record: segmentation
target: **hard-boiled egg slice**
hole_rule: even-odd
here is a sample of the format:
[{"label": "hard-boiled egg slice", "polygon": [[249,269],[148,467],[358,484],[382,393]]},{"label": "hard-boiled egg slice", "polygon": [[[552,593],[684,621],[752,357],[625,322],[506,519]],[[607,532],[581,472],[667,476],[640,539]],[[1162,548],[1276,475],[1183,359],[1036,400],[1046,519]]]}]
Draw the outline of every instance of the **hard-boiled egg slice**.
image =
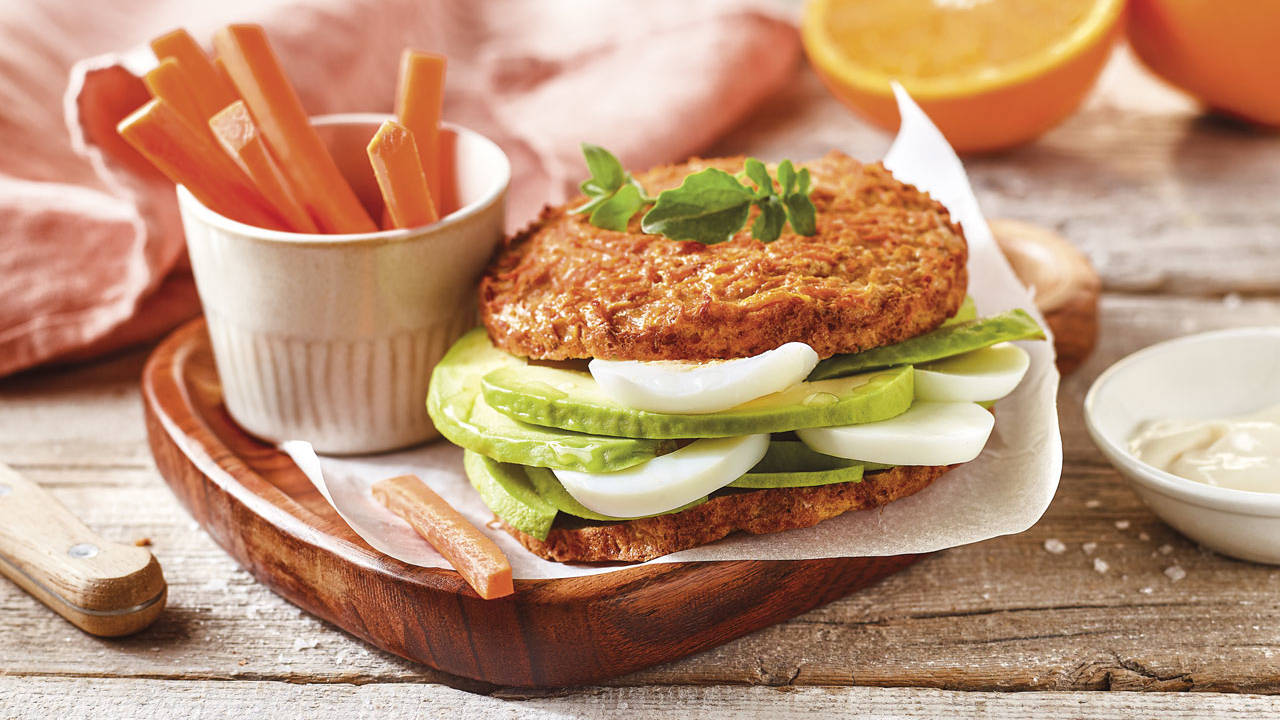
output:
[{"label": "hard-boiled egg slice", "polygon": [[556,476],[567,491],[584,506],[595,512],[614,517],[629,518],[658,514],[677,508],[704,496],[732,482],[756,465],[766,453],[769,443],[768,433],[747,436],[698,440],[669,454],[660,456],[634,467],[609,473],[586,473],[577,471],[553,470]]},{"label": "hard-boiled egg slice", "polygon": [[755,356],[722,361],[694,362],[658,361],[654,362],[591,360],[589,370],[601,388],[610,398],[627,407],[660,413],[705,414],[726,410],[762,396],[784,390],[804,380],[817,364],[820,357],[805,343],[793,342]]},{"label": "hard-boiled egg slice", "polygon": [[1029,356],[1021,347],[1008,343],[1002,343],[990,347],[915,366],[914,378],[915,396],[918,400],[935,401],[967,401],[980,402],[996,400],[1012,392],[1024,376],[1029,366]]},{"label": "hard-boiled egg slice", "polygon": [[798,437],[812,449],[825,454],[850,459],[894,465],[935,466],[966,462],[975,458],[982,450],[994,426],[994,417],[990,412],[975,404],[966,402],[931,402],[917,401],[905,413],[887,420],[857,425],[796,430]]}]

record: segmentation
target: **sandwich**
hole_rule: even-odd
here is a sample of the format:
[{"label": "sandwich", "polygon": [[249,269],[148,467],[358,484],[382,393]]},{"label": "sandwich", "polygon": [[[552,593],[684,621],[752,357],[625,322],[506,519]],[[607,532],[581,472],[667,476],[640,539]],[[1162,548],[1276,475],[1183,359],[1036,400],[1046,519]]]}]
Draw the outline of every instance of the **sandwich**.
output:
[{"label": "sandwich", "polygon": [[767,165],[753,158],[696,159],[632,176],[603,148],[583,145],[589,171],[581,198],[550,208],[500,247],[479,285],[480,326],[458,340],[433,371],[427,402],[432,420],[444,437],[463,448],[468,478],[506,531],[537,555],[559,562],[639,562],[719,540],[734,532],[769,533],[807,527],[844,513],[870,510],[919,492],[980,453],[995,424],[991,404],[1013,391],[1029,366],[1028,354],[1012,342],[1045,338],[1038,324],[1021,309],[981,318],[967,294],[967,246],[962,229],[930,195],[896,179],[881,164],[863,164],[837,152],[807,163]]}]

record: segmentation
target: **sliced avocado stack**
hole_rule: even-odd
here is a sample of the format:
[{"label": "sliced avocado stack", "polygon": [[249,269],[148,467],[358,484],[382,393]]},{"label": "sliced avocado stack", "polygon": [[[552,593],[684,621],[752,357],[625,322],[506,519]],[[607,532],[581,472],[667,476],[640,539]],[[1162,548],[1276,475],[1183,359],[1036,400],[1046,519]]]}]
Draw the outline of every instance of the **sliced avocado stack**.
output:
[{"label": "sliced avocado stack", "polygon": [[591,436],[550,427],[531,425],[498,412],[487,404],[481,392],[482,378],[489,373],[507,367],[527,367],[524,360],[495,348],[482,327],[469,332],[456,342],[437,365],[431,379],[427,401],[428,412],[438,430],[453,443],[498,461],[591,472],[608,472],[634,466],[673,449],[675,444],[649,439]]},{"label": "sliced avocado stack", "polygon": [[770,394],[722,412],[706,414],[666,414],[633,409],[619,404],[606,395],[589,373],[542,366],[507,367],[488,372],[482,379],[484,401],[495,410],[526,423],[612,437],[638,437],[666,439],[732,437],[751,434],[785,432],[806,428],[858,424],[887,419],[902,414],[910,407],[913,395],[913,375],[911,366],[896,367],[877,372],[814,382],[802,382],[781,392]]},{"label": "sliced avocado stack", "polygon": [[[600,523],[623,520],[592,512],[571,496],[551,470],[607,473],[629,468],[676,449],[678,440],[724,437],[873,422],[895,417],[910,408],[913,397],[913,364],[944,358],[1008,341],[1044,337],[1042,329],[1021,309],[978,320],[968,298],[957,315],[937,330],[897,344],[823,360],[805,382],[723,412],[698,415],[655,413],[625,407],[608,398],[588,372],[531,364],[496,348],[481,327],[459,339],[434,370],[427,400],[428,412],[440,433],[466,450],[465,469],[471,482],[488,506],[508,524],[538,539],[546,538],[559,512]],[[799,442],[775,439],[763,459],[750,471],[727,487],[741,489],[805,487],[860,481],[864,474],[887,467],[821,455]],[[678,512],[704,502],[705,498],[669,512]]]}]

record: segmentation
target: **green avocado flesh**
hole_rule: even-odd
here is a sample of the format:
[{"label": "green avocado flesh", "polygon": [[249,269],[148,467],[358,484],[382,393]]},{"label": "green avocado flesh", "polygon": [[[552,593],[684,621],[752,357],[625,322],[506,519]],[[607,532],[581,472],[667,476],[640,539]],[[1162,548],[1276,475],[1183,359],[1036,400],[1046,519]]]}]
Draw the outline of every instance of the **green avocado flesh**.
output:
[{"label": "green avocado flesh", "polygon": [[545,540],[557,513],[557,508],[539,495],[520,466],[500,463],[470,450],[464,453],[464,467],[469,480],[487,506],[499,517],[509,525],[540,540]]},{"label": "green avocado flesh", "polygon": [[862,461],[852,460],[823,454],[816,451],[799,441],[773,439],[763,459],[748,472],[752,474],[774,474],[778,473],[801,474],[842,469],[860,465],[866,472],[886,469],[894,466]]},{"label": "green avocado flesh", "polygon": [[821,454],[796,441],[773,440],[764,458],[744,476],[731,483],[729,487],[755,489],[816,486],[847,482],[860,482],[864,472],[881,469],[888,466],[862,462]]},{"label": "green avocado flesh", "polygon": [[873,422],[894,417],[908,410],[912,400],[914,375],[910,367],[889,369],[882,372],[818,382],[802,382],[786,390],[761,397],[728,410],[709,414],[671,414],[647,412],[626,407],[608,398],[589,373],[542,366],[506,366],[487,373],[482,380],[485,401],[499,412],[532,424],[608,436],[675,439],[721,437],[789,431],[802,428],[836,426]]},{"label": "green avocado flesh", "polygon": [[955,315],[948,319],[942,323],[942,327],[976,319],[977,318],[976,305],[972,296],[966,295]]},{"label": "green avocado flesh", "polygon": [[652,439],[595,436],[526,424],[494,410],[485,401],[481,391],[481,376],[503,366],[523,371],[525,361],[495,348],[483,328],[476,328],[459,339],[434,369],[427,398],[428,412],[437,429],[453,443],[498,461],[588,472],[609,472],[637,465],[675,447],[671,444]]},{"label": "green avocado flesh", "polygon": [[1045,338],[1043,330],[1029,314],[1019,308],[995,316],[946,325],[931,332],[898,343],[853,354],[835,356],[821,361],[809,377],[810,381],[826,380],[887,367],[918,364],[984,348],[1002,342]]}]

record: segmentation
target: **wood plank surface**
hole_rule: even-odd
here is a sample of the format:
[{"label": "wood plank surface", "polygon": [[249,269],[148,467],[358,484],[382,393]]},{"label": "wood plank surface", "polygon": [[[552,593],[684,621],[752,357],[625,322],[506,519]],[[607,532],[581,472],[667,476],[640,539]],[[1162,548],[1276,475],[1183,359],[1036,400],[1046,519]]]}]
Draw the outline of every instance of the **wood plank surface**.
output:
[{"label": "wood plank surface", "polygon": [[[266,681],[225,682],[123,680],[106,685],[84,678],[0,678],[0,718],[6,718],[5,701],[23,695],[31,716],[64,720],[100,720],[104,717],[128,717],[134,720],[215,720],[292,717],[314,720],[384,720],[389,717],[514,719],[653,720],[671,718],[676,708],[705,720],[762,720],[794,715],[813,718],[856,717],[866,720],[926,720],[943,717],[955,720],[1010,720],[1028,717],[1027,707],[1036,707],[1037,717],[1086,717],[1103,720],[1157,717],[1169,720],[1197,720],[1208,717],[1230,720],[1250,720],[1275,714],[1280,700],[1269,696],[1168,693],[972,693],[892,688],[791,688],[720,686],[689,686],[670,688],[602,688],[583,693],[530,698],[480,695],[431,686],[401,683],[391,684],[306,686]],[[84,699],[91,694],[95,701],[90,705]]]},{"label": "wood plank surface", "polygon": [[[1098,349],[1059,393],[1066,463],[1059,494],[1043,521],[1027,533],[939,553],[876,587],[710,651],[618,679],[609,685],[535,697],[448,677],[378,652],[297,610],[255,583],[191,522],[155,473],[146,447],[136,382],[145,354],[139,350],[83,366],[41,370],[0,381],[0,458],[40,483],[102,535],[124,541],[149,538],[170,582],[170,608],[153,628],[136,637],[109,642],[84,635],[6,582],[0,582],[0,717],[232,717],[273,712],[322,717],[466,715],[603,717],[623,711],[655,718],[674,705],[700,708],[710,717],[766,716],[783,707],[816,715],[864,711],[875,717],[1001,717],[1266,716],[1271,698],[1204,694],[1091,693],[1090,689],[1280,693],[1280,569],[1230,560],[1198,548],[1156,520],[1096,451],[1083,429],[1079,405],[1092,379],[1117,358],[1160,339],[1218,327],[1280,323],[1280,139],[1197,117],[1187,101],[1158,85],[1121,54],[1084,110],[1033,147],[968,162],[981,200],[990,215],[1021,218],[1054,227],[1085,250],[1105,280]],[[797,85],[710,151],[807,158],[835,146],[867,159],[881,155],[889,138],[849,118],[803,69]]]}]

